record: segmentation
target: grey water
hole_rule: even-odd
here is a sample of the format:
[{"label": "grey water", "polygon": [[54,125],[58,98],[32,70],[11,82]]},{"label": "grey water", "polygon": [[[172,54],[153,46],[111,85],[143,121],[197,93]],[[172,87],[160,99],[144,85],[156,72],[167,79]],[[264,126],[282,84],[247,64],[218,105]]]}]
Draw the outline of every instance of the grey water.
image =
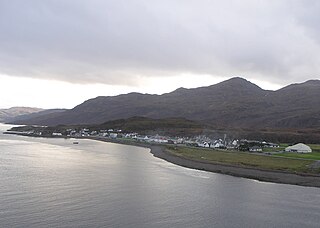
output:
[{"label": "grey water", "polygon": [[183,168],[154,157],[149,153],[149,149],[88,140],[80,140],[78,144],[73,144],[74,139],[55,139],[33,138],[1,134],[10,126],[0,124],[0,227],[185,227],[320,227],[320,189],[316,188],[260,182],[247,179]]}]

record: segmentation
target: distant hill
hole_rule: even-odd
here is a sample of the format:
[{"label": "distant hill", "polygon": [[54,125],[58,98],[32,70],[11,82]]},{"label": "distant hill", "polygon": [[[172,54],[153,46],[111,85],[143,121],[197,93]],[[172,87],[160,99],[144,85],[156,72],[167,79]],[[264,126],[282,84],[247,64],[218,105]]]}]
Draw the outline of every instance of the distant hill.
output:
[{"label": "distant hill", "polygon": [[43,109],[38,108],[22,107],[11,107],[13,108],[5,109],[0,109],[0,122],[6,122],[9,120],[21,115],[25,115],[34,113],[39,112],[45,110]]},{"label": "distant hill", "polygon": [[40,111],[38,112],[30,113],[22,115],[14,116],[16,117],[8,118],[6,119],[6,123],[23,124],[27,121],[32,121],[36,122],[41,120],[43,117],[48,118],[48,116],[54,116],[58,115],[58,114],[66,111],[68,109],[49,109],[47,110]]},{"label": "distant hill", "polygon": [[51,125],[52,126],[60,124],[70,125],[75,124],[99,124],[109,121],[137,116],[160,119],[165,118],[183,118],[199,122],[210,126],[217,129],[233,129],[237,128],[248,129],[283,128],[287,129],[296,128],[311,129],[320,129],[320,80],[312,80],[299,84],[293,84],[276,91],[272,91],[264,90],[252,83],[242,78],[233,78],[226,81],[210,86],[190,89],[180,88],[172,92],[161,95],[152,95],[148,94],[132,93],[115,96],[99,97],[88,100],[72,109],[53,115],[46,115],[39,118],[25,121],[24,123],[31,124]]}]

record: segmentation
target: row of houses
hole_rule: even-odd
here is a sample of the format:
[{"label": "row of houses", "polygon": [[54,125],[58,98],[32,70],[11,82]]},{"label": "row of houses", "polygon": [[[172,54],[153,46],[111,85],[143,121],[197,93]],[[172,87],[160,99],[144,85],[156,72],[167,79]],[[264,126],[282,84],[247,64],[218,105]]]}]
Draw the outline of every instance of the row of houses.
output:
[{"label": "row of houses", "polygon": [[[264,141],[260,141],[241,139],[226,140],[226,136],[222,139],[210,139],[209,137],[201,135],[194,137],[173,137],[157,135],[140,135],[137,133],[132,132],[130,133],[124,133],[120,130],[109,129],[96,131],[91,131],[87,128],[83,128],[79,130],[71,129],[67,129],[65,133],[67,137],[85,137],[94,136],[105,137],[113,139],[125,138],[149,143],[170,144],[181,144],[198,147],[220,149],[237,149],[243,151],[258,152],[262,152],[263,148],[277,148],[280,146],[278,144]],[[291,152],[308,153],[312,151],[310,147],[301,143],[298,144],[287,148],[284,151]],[[51,136],[63,136],[63,133],[59,132],[53,132]]]}]

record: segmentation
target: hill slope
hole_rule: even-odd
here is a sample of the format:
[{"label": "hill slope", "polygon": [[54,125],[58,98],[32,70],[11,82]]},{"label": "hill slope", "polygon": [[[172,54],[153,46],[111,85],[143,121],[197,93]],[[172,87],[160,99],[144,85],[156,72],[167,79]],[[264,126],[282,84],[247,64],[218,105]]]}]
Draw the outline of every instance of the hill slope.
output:
[{"label": "hill slope", "polygon": [[20,115],[25,115],[42,111],[44,110],[39,108],[21,107],[11,107],[13,108],[5,109],[0,109],[0,122],[6,122],[11,119]]},{"label": "hill slope", "polygon": [[56,116],[60,113],[64,112],[68,109],[50,109],[46,110],[37,112],[20,115],[9,118],[6,119],[6,123],[23,124],[27,121],[32,121],[36,122],[41,121],[42,117],[43,118],[47,119],[49,116]]},{"label": "hill slope", "polygon": [[242,78],[233,78],[212,86],[189,89],[180,88],[170,93],[159,95],[132,93],[117,96],[99,97],[88,100],[72,109],[53,116],[44,116],[40,119],[25,123],[48,125],[67,124],[97,124],[112,120],[129,118],[135,116],[140,116],[152,118],[166,118],[179,117],[197,121],[210,125],[215,128],[253,128],[257,129],[266,128],[320,128],[320,80],[314,80],[299,84],[293,84],[276,91],[270,91],[264,90],[252,83]]}]

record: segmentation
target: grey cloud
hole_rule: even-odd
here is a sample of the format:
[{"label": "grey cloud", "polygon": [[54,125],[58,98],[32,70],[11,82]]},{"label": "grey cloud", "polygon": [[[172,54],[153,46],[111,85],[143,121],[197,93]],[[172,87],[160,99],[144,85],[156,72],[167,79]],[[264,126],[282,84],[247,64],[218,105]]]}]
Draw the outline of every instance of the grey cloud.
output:
[{"label": "grey cloud", "polygon": [[199,74],[208,74],[224,76],[240,75],[272,82],[282,83],[307,80],[311,77],[319,79],[320,67],[319,19],[320,6],[317,1],[248,1],[212,1],[204,0],[196,1],[166,0],[158,1],[136,0],[131,1],[117,0],[67,1],[51,0],[34,0],[24,1],[0,1],[0,73],[18,76],[55,79],[78,83],[135,84],[138,77],[169,76],[184,72]]}]

